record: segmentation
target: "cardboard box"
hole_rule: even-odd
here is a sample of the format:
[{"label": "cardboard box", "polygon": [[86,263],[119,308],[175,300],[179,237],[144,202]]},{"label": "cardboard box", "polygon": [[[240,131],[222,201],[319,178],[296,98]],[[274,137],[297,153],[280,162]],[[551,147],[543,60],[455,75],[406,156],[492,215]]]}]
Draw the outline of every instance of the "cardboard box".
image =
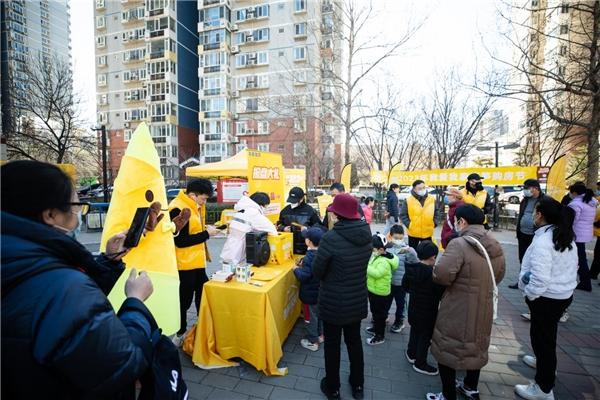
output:
[{"label": "cardboard box", "polygon": [[293,233],[281,232],[276,235],[268,235],[268,244],[269,242],[271,252],[270,259],[267,265],[282,265],[288,262],[293,259]]}]

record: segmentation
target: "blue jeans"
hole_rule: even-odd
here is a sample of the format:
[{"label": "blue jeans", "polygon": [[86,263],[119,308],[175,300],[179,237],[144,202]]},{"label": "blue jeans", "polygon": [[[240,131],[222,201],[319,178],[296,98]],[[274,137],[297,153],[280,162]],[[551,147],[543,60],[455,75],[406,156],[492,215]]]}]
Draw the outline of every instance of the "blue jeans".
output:
[{"label": "blue jeans", "polygon": [[385,228],[383,234],[386,235],[390,232],[391,227],[394,225],[398,225],[400,224],[399,220],[397,221],[396,222],[394,217],[389,217],[386,219],[386,223]]},{"label": "blue jeans", "polygon": [[308,306],[309,310],[310,318],[309,322],[306,327],[307,333],[306,338],[312,343],[318,343],[319,336],[323,335],[323,326],[322,322],[318,317],[318,304],[313,304]]},{"label": "blue jeans", "polygon": [[396,304],[395,320],[394,324],[401,324],[404,320],[404,313],[406,301],[406,293],[402,286],[391,285],[391,295],[393,300],[390,303],[390,308],[392,303],[394,300]]}]

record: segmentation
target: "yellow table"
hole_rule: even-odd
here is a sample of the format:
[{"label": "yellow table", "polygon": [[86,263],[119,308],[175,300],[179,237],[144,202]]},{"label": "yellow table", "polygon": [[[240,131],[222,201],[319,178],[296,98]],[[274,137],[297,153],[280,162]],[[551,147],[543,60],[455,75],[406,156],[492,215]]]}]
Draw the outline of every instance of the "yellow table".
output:
[{"label": "yellow table", "polygon": [[[192,359],[195,365],[205,369],[235,366],[238,364],[227,360],[235,357],[239,357],[267,375],[287,375],[287,368],[278,368],[277,364],[283,355],[282,344],[295,324],[300,312],[301,304],[298,298],[299,284],[292,271],[294,263],[291,259],[287,264],[280,266],[269,266],[256,269],[261,275],[277,274],[272,280],[263,282],[264,286],[260,287],[234,281],[225,283],[210,281],[204,285]],[[256,279],[251,282],[261,282]]]}]

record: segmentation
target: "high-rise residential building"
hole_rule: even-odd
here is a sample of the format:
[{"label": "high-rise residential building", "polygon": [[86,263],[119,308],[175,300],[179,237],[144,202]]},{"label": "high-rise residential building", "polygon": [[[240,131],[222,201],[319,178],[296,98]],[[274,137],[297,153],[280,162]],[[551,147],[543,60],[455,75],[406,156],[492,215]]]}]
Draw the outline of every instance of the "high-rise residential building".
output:
[{"label": "high-rise residential building", "polygon": [[199,19],[198,30],[200,41],[198,48],[199,62],[198,76],[199,80],[200,162],[220,161],[246,148],[282,153],[285,167],[306,167],[309,185],[332,179],[341,166],[342,135],[334,117],[336,91],[333,79],[341,73],[341,50],[336,29],[338,8],[333,0],[198,0]]},{"label": "high-rise residential building", "polygon": [[[522,104],[511,113],[511,120],[514,115],[519,122],[510,128],[518,130],[522,148],[517,151],[522,155],[519,162],[523,164],[551,164],[554,159],[564,153],[572,152],[585,141],[585,133],[578,123],[585,123],[591,116],[591,100],[585,93],[588,87],[586,83],[596,72],[590,71],[590,52],[595,51],[592,46],[594,27],[593,12],[597,0],[513,0],[512,25],[515,49],[512,63],[515,68],[511,80],[511,89],[515,94],[511,97],[520,98]],[[554,115],[576,123],[559,123],[550,116],[550,110]]]},{"label": "high-rise residential building", "polygon": [[1,42],[1,99],[3,144],[4,134],[17,124],[19,101],[25,96],[14,91],[23,90],[27,86],[26,64],[37,57],[47,57],[49,61],[55,57],[61,58],[66,62],[71,63],[70,22],[70,7],[67,0],[3,0],[0,4]]},{"label": "high-rise residential building", "polygon": [[97,122],[106,126],[108,135],[109,181],[114,180],[131,134],[142,121],[147,122],[159,155],[162,173],[168,185],[177,185],[182,177],[181,162],[198,154],[198,57],[197,53],[198,39],[197,29],[198,13],[196,1],[158,0],[95,0],[94,22],[95,26],[97,109]]}]

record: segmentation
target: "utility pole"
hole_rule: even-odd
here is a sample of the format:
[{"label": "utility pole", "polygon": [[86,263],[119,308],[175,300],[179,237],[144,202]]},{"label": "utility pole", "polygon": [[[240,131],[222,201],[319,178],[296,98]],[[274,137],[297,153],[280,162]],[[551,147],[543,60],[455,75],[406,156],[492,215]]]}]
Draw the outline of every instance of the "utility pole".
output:
[{"label": "utility pole", "polygon": [[106,126],[102,124],[99,129],[95,127],[91,128],[94,131],[101,131],[101,149],[102,165],[103,187],[103,200],[105,203],[109,203],[108,182],[107,159],[107,145]]}]

